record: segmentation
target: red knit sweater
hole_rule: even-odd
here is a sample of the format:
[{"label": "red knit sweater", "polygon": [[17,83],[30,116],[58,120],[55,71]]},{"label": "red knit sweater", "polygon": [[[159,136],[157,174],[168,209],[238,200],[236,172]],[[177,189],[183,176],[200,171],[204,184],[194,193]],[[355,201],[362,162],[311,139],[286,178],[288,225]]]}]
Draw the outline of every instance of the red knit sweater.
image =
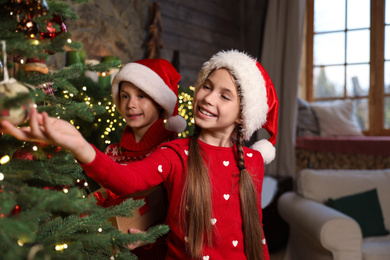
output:
[{"label": "red knit sweater", "polygon": [[[160,118],[148,129],[140,142],[136,142],[131,128],[127,126],[125,128],[119,143],[112,144],[107,147],[105,153],[115,162],[126,165],[127,164],[136,161],[140,161],[152,153],[160,144],[176,139],[177,135],[175,132],[169,131],[164,127],[164,123],[162,118]],[[108,189],[107,190],[107,197],[103,198],[100,194],[95,194],[99,205],[106,207],[113,205],[117,205],[126,198],[117,195]]]},{"label": "red knit sweater", "polygon": [[[107,156],[96,149],[97,155],[93,162],[81,165],[88,175],[104,186],[113,190],[118,194],[125,195],[144,190],[164,182],[168,192],[169,206],[167,219],[166,223],[170,226],[171,231],[169,235],[167,259],[190,259],[186,253],[186,232],[180,227],[179,214],[180,205],[183,189],[184,173],[186,173],[189,137],[185,139],[180,139],[164,144],[149,156],[140,162],[132,163],[125,166],[116,164]],[[213,224],[213,243],[211,247],[205,246],[203,250],[204,259],[214,260],[237,259],[245,259],[243,234],[238,185],[239,173],[236,161],[236,148],[216,147],[199,141],[201,147],[205,152],[204,159],[209,170],[210,179],[212,184],[212,196],[213,216],[211,220]],[[258,151],[244,147],[245,164],[248,171],[252,174],[258,193],[258,205],[260,218],[262,218],[260,199],[264,170],[262,157]],[[268,249],[264,240],[258,242],[264,245],[265,259],[269,259]]]},{"label": "red knit sweater", "polygon": [[[175,132],[169,131],[164,127],[163,119],[160,118],[148,129],[140,142],[136,142],[131,128],[127,126],[125,128],[119,143],[112,144],[107,147],[105,153],[114,161],[120,164],[124,164],[125,165],[135,161],[140,161],[152,153],[160,144],[177,138],[177,134]],[[156,260],[164,259],[167,251],[166,235],[165,235],[157,239],[156,243],[142,247],[137,248],[132,251],[138,258],[140,260],[147,260],[151,259]],[[121,203],[127,197],[117,195],[107,188],[107,195],[105,198],[100,194],[96,192],[95,196],[98,200],[98,204],[105,207]],[[161,223],[164,223],[165,219],[161,219]]]}]

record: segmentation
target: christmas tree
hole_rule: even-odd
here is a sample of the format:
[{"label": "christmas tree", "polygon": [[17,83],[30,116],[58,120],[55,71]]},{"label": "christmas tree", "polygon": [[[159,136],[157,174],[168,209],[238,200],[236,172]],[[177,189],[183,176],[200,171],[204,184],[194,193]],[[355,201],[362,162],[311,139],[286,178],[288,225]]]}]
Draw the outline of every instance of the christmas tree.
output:
[{"label": "christmas tree", "polygon": [[[130,199],[115,207],[105,208],[96,205],[96,201],[92,195],[91,181],[86,176],[72,154],[60,148],[41,143],[21,142],[10,136],[1,134],[0,142],[0,259],[135,259],[126,245],[142,240],[150,243],[168,231],[168,227],[163,225],[152,227],[146,233],[136,234],[123,234],[110,224],[108,218],[116,216],[131,217],[135,209],[143,205],[144,201]],[[70,32],[67,31],[65,21],[77,19],[77,15],[70,9],[69,3],[61,1],[29,0],[0,0],[0,40],[2,41],[0,87],[0,119],[14,120],[14,124],[25,124],[30,106],[36,106],[39,111],[45,111],[54,116],[67,120],[76,125],[86,138],[101,149],[110,139],[116,127],[120,127],[121,121],[109,99],[104,99],[108,90],[97,83],[84,76],[86,71],[97,73],[102,77],[112,69],[120,66],[120,61],[109,61],[94,65],[79,62],[83,46],[79,43],[70,41]],[[45,61],[49,56],[61,52],[69,52],[69,59],[76,56],[76,61],[68,62],[69,66],[50,71],[45,65]]]}]

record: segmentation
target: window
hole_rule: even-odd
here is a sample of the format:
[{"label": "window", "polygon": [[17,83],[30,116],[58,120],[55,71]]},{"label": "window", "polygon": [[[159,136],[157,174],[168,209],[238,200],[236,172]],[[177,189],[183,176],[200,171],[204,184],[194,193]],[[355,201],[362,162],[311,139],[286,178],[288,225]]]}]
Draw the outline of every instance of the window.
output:
[{"label": "window", "polygon": [[307,39],[306,45],[307,51],[306,55],[307,81],[307,100],[312,101],[326,101],[344,99],[352,99],[354,102],[357,120],[366,135],[390,135],[390,0],[308,0]]}]

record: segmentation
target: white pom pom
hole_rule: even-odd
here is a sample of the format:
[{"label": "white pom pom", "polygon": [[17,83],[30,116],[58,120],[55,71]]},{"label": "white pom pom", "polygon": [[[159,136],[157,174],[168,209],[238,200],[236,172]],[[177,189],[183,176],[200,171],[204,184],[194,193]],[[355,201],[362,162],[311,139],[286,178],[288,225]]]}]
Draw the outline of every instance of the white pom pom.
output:
[{"label": "white pom pom", "polygon": [[187,124],[186,120],[182,117],[178,115],[174,116],[173,116],[167,119],[167,122],[165,123],[165,127],[167,130],[174,131],[177,133],[180,133],[184,131],[187,125]]},{"label": "white pom pom", "polygon": [[268,164],[274,160],[276,154],[276,150],[274,146],[268,140],[264,139],[263,139],[259,141],[258,141],[251,146],[251,148],[260,152],[263,158],[264,162],[264,164]]}]

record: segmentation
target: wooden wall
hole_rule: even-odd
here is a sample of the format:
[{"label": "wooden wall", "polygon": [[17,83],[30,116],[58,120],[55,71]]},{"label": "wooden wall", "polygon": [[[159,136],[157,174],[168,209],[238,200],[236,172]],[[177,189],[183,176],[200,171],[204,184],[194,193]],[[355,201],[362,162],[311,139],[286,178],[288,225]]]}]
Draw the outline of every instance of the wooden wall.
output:
[{"label": "wooden wall", "polygon": [[265,6],[266,0],[248,0],[244,1],[230,0],[201,0],[197,1],[185,0],[158,0],[160,8],[163,28],[162,37],[164,43],[163,58],[170,60],[175,49],[180,52],[180,72],[182,76],[181,85],[186,86],[193,85],[196,81],[196,77],[202,64],[209,59],[212,55],[221,50],[237,49],[245,51],[254,56],[259,56],[259,47],[261,39],[262,23],[265,16]]},{"label": "wooden wall", "polygon": [[182,76],[181,87],[194,85],[201,65],[215,53],[221,50],[237,49],[245,51],[258,58],[260,52],[262,28],[265,17],[267,0],[169,0],[113,0],[109,1],[103,0],[91,0],[88,4],[75,5],[74,8],[80,17],[77,22],[68,22],[68,28],[72,35],[72,39],[83,43],[89,59],[99,59],[106,55],[116,55],[125,63],[146,57],[146,48],[145,44],[149,36],[148,26],[151,21],[151,7],[154,2],[158,3],[160,9],[162,30],[161,35],[164,46],[161,52],[163,58],[171,61],[175,50],[179,52],[179,71]]}]

